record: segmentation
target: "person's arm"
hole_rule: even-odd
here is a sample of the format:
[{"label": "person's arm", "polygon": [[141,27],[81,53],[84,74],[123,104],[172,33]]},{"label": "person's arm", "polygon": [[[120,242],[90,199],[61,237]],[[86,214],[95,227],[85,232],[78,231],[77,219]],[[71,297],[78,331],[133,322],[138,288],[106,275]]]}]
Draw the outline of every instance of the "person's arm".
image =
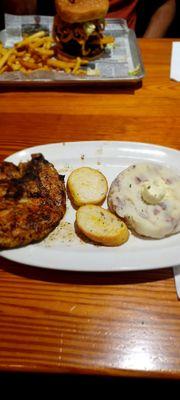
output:
[{"label": "person's arm", "polygon": [[145,32],[143,37],[148,38],[158,38],[163,37],[166,33],[167,30],[171,24],[174,18],[176,9],[176,4],[175,0],[167,0],[164,4],[157,9],[151,18],[148,26]]}]

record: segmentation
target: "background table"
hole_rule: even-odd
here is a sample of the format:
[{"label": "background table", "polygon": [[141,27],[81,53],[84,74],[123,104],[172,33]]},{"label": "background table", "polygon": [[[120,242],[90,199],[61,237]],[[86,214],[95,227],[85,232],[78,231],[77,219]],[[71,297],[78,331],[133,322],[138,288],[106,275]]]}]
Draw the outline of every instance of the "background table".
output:
[{"label": "background table", "polygon": [[[112,376],[180,378],[180,304],[177,300],[171,268],[152,271],[125,273],[86,274],[44,270],[13,263],[0,257],[0,371],[28,371],[70,373],[80,373]],[[14,152],[30,146],[61,141],[92,140],[116,140],[137,141],[158,144],[180,149],[180,85],[169,80],[171,47],[171,40],[143,40],[139,42],[141,48],[146,74],[142,84],[133,88],[129,87],[68,89],[49,90],[43,89],[30,90],[0,89],[0,160]]]}]

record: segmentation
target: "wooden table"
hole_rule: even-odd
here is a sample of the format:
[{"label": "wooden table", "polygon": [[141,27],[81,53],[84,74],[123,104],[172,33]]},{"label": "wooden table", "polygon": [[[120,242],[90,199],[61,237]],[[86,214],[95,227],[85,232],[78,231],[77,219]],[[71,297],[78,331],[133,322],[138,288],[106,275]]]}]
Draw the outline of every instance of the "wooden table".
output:
[{"label": "wooden table", "polygon": [[[177,300],[171,268],[145,272],[92,274],[74,273],[40,269],[17,264],[0,258],[0,371],[28,371],[68,373],[79,373],[111,376],[180,378],[180,305]],[[34,145],[64,141],[89,140],[119,140],[149,142],[180,149],[180,85],[169,79],[170,68],[171,40],[141,40],[140,44],[146,71],[142,86],[134,89],[126,88],[109,88],[69,90],[0,90],[0,156],[1,160],[15,151]]]}]

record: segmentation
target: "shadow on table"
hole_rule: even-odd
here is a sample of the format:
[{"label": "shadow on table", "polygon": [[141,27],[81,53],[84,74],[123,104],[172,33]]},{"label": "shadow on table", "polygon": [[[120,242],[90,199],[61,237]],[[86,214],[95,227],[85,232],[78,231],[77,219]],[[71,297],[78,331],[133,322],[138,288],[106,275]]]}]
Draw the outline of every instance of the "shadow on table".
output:
[{"label": "shadow on table", "polygon": [[[2,373],[0,376],[0,383],[1,389],[4,389],[6,394],[13,393],[13,398],[15,393],[14,391],[18,389],[18,399],[22,392],[25,399],[27,393],[29,394],[40,388],[41,396],[49,390],[51,394],[51,399],[65,397],[66,399],[68,394],[74,398],[74,394],[78,394],[78,400],[82,395],[83,399],[87,397],[87,388],[88,390],[88,396],[97,394],[95,390],[100,389],[101,399],[103,394],[107,394],[106,390],[110,390],[111,398],[114,394],[117,398],[126,397],[132,393],[134,398],[138,394],[138,398],[147,398],[146,394],[148,389],[148,395],[154,395],[155,394],[154,390],[160,389],[160,395],[167,394],[167,390],[171,390],[179,389],[180,385],[180,381],[167,379],[135,378],[106,377],[102,376],[74,375],[55,374],[17,373]],[[118,389],[117,393],[113,392]],[[64,393],[61,392],[65,389]]]},{"label": "shadow on table", "polygon": [[55,83],[51,85],[43,83],[44,84],[38,84],[34,83],[33,86],[23,84],[23,85],[19,84],[15,85],[4,85],[0,84],[0,93],[13,92],[62,92],[71,93],[77,92],[78,94],[83,93],[103,93],[101,94],[110,93],[128,94],[133,95],[138,90],[142,87],[142,81],[131,83],[112,83],[106,82],[105,84],[99,83],[93,84],[95,85],[89,84],[84,85],[74,84],[62,85],[62,86],[55,84]]},{"label": "shadow on table", "polygon": [[47,282],[60,283],[64,283],[84,285],[113,285],[123,284],[123,285],[136,283],[151,282],[163,280],[167,279],[172,278],[172,269],[170,268],[159,269],[153,270],[122,272],[91,272],[67,271],[44,268],[38,267],[34,267],[27,265],[21,264],[1,258],[0,267],[6,271],[12,274],[24,277],[28,279]]}]

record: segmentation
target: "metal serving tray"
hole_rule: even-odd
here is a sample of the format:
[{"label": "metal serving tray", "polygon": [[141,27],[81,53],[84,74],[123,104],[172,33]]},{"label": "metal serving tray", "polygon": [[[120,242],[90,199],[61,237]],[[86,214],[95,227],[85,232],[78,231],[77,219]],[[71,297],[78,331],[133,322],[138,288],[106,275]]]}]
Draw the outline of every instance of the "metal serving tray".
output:
[{"label": "metal serving tray", "polygon": [[[128,28],[125,20],[121,19],[107,19],[105,34],[115,36],[115,42],[113,46],[107,48],[104,54],[97,60],[89,63],[87,67],[87,75],[79,76],[74,75],[63,72],[58,72],[54,70],[50,71],[35,71],[26,75],[20,72],[6,72],[0,75],[0,85],[27,86],[49,86],[80,85],[92,85],[92,86],[100,84],[122,84],[126,83],[131,84],[137,83],[143,79],[145,72],[140,51],[134,31]],[[11,32],[6,29],[0,32],[0,39],[7,48],[12,41],[12,30]],[[16,41],[18,40],[17,36]]]}]

